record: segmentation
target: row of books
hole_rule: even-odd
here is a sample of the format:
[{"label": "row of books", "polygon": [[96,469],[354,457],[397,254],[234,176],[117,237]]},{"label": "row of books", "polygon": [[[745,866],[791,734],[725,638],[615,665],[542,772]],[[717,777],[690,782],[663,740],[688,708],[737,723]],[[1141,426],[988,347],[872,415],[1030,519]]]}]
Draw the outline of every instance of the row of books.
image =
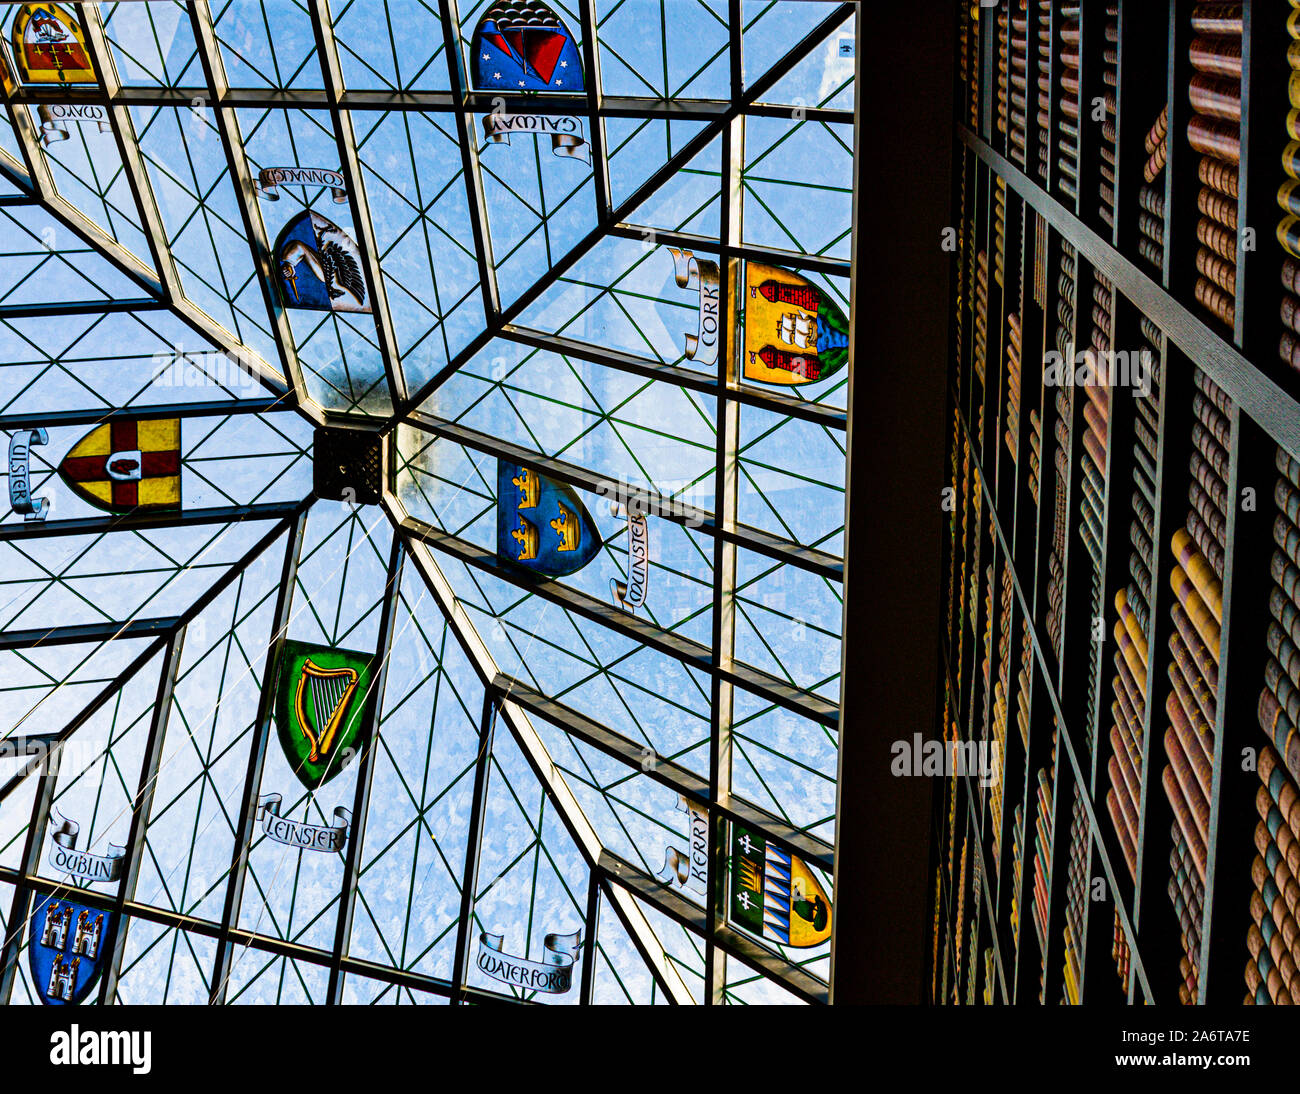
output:
[{"label": "row of books", "polygon": [[1027,170],[1026,151],[1028,104],[1028,25],[1027,0],[1016,0],[1010,19],[1011,27],[1009,57],[1009,128],[1008,143],[1011,159],[1023,170]]},{"label": "row of books", "polygon": [[1011,905],[1009,916],[1013,938],[1019,939],[1019,917],[1020,913],[1019,900],[1023,866],[1025,810],[1023,803],[1016,805],[1013,816],[1012,871]]},{"label": "row of books", "polygon": [[993,280],[1000,288],[1005,288],[1005,276],[1006,232],[1007,224],[1006,219],[1007,191],[1005,179],[998,177],[994,180],[993,197]]},{"label": "row of books", "polygon": [[1088,899],[1089,823],[1078,783],[1074,787],[1067,863],[1065,925],[1063,932],[1064,954],[1064,1002],[1076,1006],[1080,1001],[1080,989],[1084,959],[1085,925]]},{"label": "row of books", "polygon": [[[1057,735],[1054,731],[1051,759],[1048,767],[1039,769],[1036,776],[1033,843],[1034,853],[1033,919],[1041,962],[1047,953],[1048,922],[1048,899],[1052,860],[1053,795],[1057,756]],[[1044,981],[1040,981],[1039,1000],[1043,1001],[1046,986]]]},{"label": "row of books", "polygon": [[997,30],[997,89],[996,124],[998,132],[1007,137],[1009,130],[1010,98],[1010,37],[1009,32],[1010,18],[1006,6],[1000,6],[997,10],[996,20]]},{"label": "row of books", "polygon": [[1012,571],[1010,565],[1002,565],[1000,582],[998,664],[998,677],[994,688],[993,739],[987,744],[997,761],[992,772],[993,781],[989,791],[989,820],[995,863],[1000,865],[1005,783],[1005,764],[1007,736],[1007,724],[1009,719],[1010,651],[1013,586]]},{"label": "row of books", "polygon": [[[1048,283],[1048,229],[1046,219],[1036,211],[1032,216],[1034,246],[1032,264],[1033,300],[1040,310],[1045,312],[1047,305]],[[1028,478],[1030,492],[1036,509],[1040,504],[1040,490],[1042,447],[1042,416],[1038,407],[1031,405],[1029,416],[1029,444],[1030,448]],[[1025,315],[1022,283],[1022,300],[1021,315]]]},{"label": "row of books", "polygon": [[[1068,498],[1070,435],[1074,387],[1070,384],[1060,384],[1054,391],[1056,445],[1054,450],[1055,484],[1053,530],[1048,562],[1048,609],[1045,622],[1052,649],[1059,662],[1061,652],[1061,628],[1064,605],[1064,573],[1066,538],[1068,523]],[[1063,243],[1060,251],[1058,286],[1056,342],[1057,349],[1066,362],[1073,362],[1073,339],[1075,309],[1077,254],[1072,246]]]},{"label": "row of books", "polygon": [[1272,529],[1274,548],[1270,561],[1269,618],[1265,633],[1267,649],[1264,684],[1258,700],[1258,722],[1266,738],[1256,763],[1261,785],[1255,799],[1259,820],[1255,829],[1255,856],[1252,866],[1251,920],[1247,928],[1246,1002],[1258,1004],[1289,1004],[1300,1001],[1300,975],[1296,974],[1300,953],[1300,887],[1296,880],[1300,873],[1300,739],[1297,729],[1300,724],[1300,464],[1280,447],[1275,454],[1276,477],[1273,498],[1277,510]]},{"label": "row of books", "polygon": [[1118,4],[1112,3],[1105,9],[1103,63],[1101,70],[1104,89],[1100,97],[1104,116],[1102,120],[1102,140],[1099,146],[1099,217],[1104,224],[1113,230],[1116,194],[1116,173],[1118,133],[1117,127],[1118,63]]},{"label": "row of books", "polygon": [[1115,963],[1116,971],[1121,985],[1127,986],[1131,967],[1131,948],[1118,908],[1116,908],[1114,915],[1111,956]]},{"label": "row of books", "polygon": [[1164,175],[1167,158],[1168,103],[1164,107],[1144,138],[1144,150],[1147,157],[1143,169],[1143,182],[1138,192],[1140,211],[1138,219],[1139,237],[1138,248],[1139,254],[1153,269],[1153,276],[1161,276],[1164,260],[1165,200]]},{"label": "row of books", "polygon": [[1183,935],[1184,954],[1180,961],[1180,999],[1190,1004],[1198,999],[1200,913],[1203,909],[1215,741],[1224,554],[1226,549],[1227,475],[1232,405],[1228,397],[1198,368],[1194,372],[1192,439],[1187,519],[1171,536],[1170,584],[1174,593],[1167,676],[1170,687],[1164,704],[1168,722],[1163,736],[1167,761],[1161,779],[1174,816],[1173,883],[1179,896],[1171,890]]},{"label": "row of books", "polygon": [[985,367],[987,352],[988,333],[987,326],[988,319],[989,287],[988,283],[989,267],[987,251],[981,249],[976,256],[973,303],[974,307],[974,329],[975,341],[973,355],[975,373],[982,385],[985,381]]},{"label": "row of books", "polygon": [[968,125],[978,127],[980,97],[979,58],[980,17],[984,9],[979,5],[963,2],[959,6],[959,39],[958,68],[960,85],[965,89],[965,114]]},{"label": "row of books", "polygon": [[1059,144],[1056,165],[1056,181],[1059,192],[1072,203],[1077,198],[1079,165],[1080,87],[1080,55],[1081,35],[1080,8],[1078,4],[1063,3],[1057,8],[1058,33],[1059,92],[1057,100]]},{"label": "row of books", "polygon": [[1019,459],[1017,450],[1021,404],[1021,342],[1022,334],[1019,313],[1008,314],[1006,346],[1007,363],[1006,376],[1006,427],[1002,437],[1013,462]]},{"label": "row of books", "polygon": [[954,1002],[960,1001],[960,976],[965,935],[965,901],[967,890],[967,874],[970,857],[970,834],[968,830],[963,838],[961,851],[959,879],[956,891],[956,907],[955,920],[957,927],[955,945],[953,997]]},{"label": "row of books", "polygon": [[1192,72],[1188,90],[1191,112],[1185,137],[1198,158],[1197,174],[1201,184],[1198,203],[1195,299],[1200,306],[1231,332],[1235,322],[1238,170],[1240,162],[1242,47],[1243,16],[1241,3],[1196,4],[1191,11],[1192,37],[1187,48]]},{"label": "row of books", "polygon": [[1283,327],[1279,343],[1279,357],[1290,368],[1300,372],[1300,3],[1292,0],[1292,10],[1286,24],[1287,59],[1291,72],[1288,88],[1289,110],[1286,122],[1285,145],[1282,156],[1283,178],[1277,197],[1282,214],[1277,229],[1277,239],[1285,254],[1282,270],[1281,318]]},{"label": "row of books", "polygon": [[[945,1001],[950,999],[950,984],[956,965],[951,959],[955,952],[961,930],[965,872],[964,859],[966,846],[963,842],[960,877],[958,873],[957,834],[958,798],[958,777],[954,771],[949,780],[947,827],[948,839],[946,876],[949,880],[949,900],[955,911],[946,922],[941,995],[937,997]],[[960,739],[956,711],[952,711],[951,721],[946,722],[945,742],[954,742]],[[953,696],[954,705],[959,697]]]},{"label": "row of books", "polygon": [[1152,365],[1149,393],[1135,397],[1135,408],[1131,505],[1134,514],[1129,526],[1128,582],[1114,594],[1115,618],[1111,629],[1114,640],[1110,741],[1112,753],[1107,767],[1110,784],[1106,799],[1107,809],[1131,879],[1136,880],[1141,773],[1144,769],[1146,701],[1151,633],[1151,586],[1156,498],[1155,473],[1159,427],[1161,338],[1158,330],[1143,317],[1142,330]]},{"label": "row of books", "polygon": [[[1084,428],[1082,434],[1081,478],[1082,494],[1080,536],[1090,562],[1090,619],[1102,619],[1103,577],[1102,558],[1107,484],[1106,477],[1111,395],[1109,368],[1111,353],[1115,294],[1113,285],[1099,272],[1095,271],[1092,281],[1091,319],[1089,348],[1096,360],[1093,381],[1082,386],[1087,399],[1083,406]],[[1099,660],[1090,654],[1087,658],[1086,709],[1090,712],[1096,708],[1100,677]],[[1089,754],[1095,750],[1094,719],[1088,717],[1086,738]]]},{"label": "row of books", "polygon": [[1052,56],[1051,19],[1052,0],[1038,0],[1036,85],[1037,89],[1036,107],[1037,145],[1036,173],[1040,185],[1046,185],[1051,145],[1050,134],[1050,112],[1053,93],[1049,74]]}]

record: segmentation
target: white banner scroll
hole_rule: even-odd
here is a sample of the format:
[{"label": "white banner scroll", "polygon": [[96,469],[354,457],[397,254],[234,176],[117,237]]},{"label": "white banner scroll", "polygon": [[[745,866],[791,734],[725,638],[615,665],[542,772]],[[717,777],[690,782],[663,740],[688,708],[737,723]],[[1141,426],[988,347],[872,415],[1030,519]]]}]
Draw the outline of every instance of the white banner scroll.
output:
[{"label": "white banner scroll", "polygon": [[718,344],[720,288],[719,267],[714,261],[698,259],[691,251],[668,247],[673,258],[675,279],[678,287],[690,289],[693,279],[699,284],[699,311],[697,334],[685,333],[685,352],[687,357],[701,364],[713,364],[717,361]]},{"label": "white banner scroll", "polygon": [[18,430],[11,435],[9,445],[9,469],[8,474],[10,505],[13,511],[23,515],[26,521],[43,521],[48,514],[48,498],[32,498],[30,480],[30,448],[34,445],[44,445],[49,441],[46,430],[38,428],[31,430]]},{"label": "white banner scroll", "polygon": [[73,122],[82,123],[96,122],[101,133],[110,133],[112,127],[105,107],[94,104],[54,104],[43,104],[38,108],[41,121],[41,142],[46,146],[69,138],[68,124]]},{"label": "white banner scroll", "polygon": [[664,868],[656,876],[659,881],[684,889],[688,888],[702,896],[706,895],[709,846],[708,813],[702,808],[679,794],[676,808],[688,814],[688,831],[689,853],[672,846],[666,847]]},{"label": "white banner scroll", "polygon": [[282,185],[301,185],[307,187],[330,188],[333,202],[341,204],[347,202],[346,181],[339,171],[324,168],[268,167],[260,170],[254,185],[257,192],[271,201],[278,201],[280,196],[275,187]]},{"label": "white banner scroll", "polygon": [[562,994],[571,988],[573,969],[576,963],[583,933],[581,929],[570,935],[548,934],[544,940],[545,959],[538,962],[505,954],[502,950],[504,936],[483,931],[480,936],[481,946],[476,965],[485,975],[504,983],[549,994]]},{"label": "white banner scroll", "polygon": [[272,793],[258,798],[256,818],[261,821],[263,833],[269,838],[287,846],[326,852],[339,852],[345,846],[352,818],[350,811],[343,807],[336,807],[333,814],[336,825],[316,825],[290,820],[279,815],[283,795]]},{"label": "white banner scroll", "polygon": [[56,807],[51,812],[51,845],[48,858],[49,864],[58,871],[69,874],[78,885],[86,887],[95,882],[112,882],[119,879],[126,847],[108,843],[108,854],[102,856],[77,851],[75,847],[80,828],[79,824],[63,816]]},{"label": "white banner scroll", "polygon": [[483,127],[485,136],[490,142],[510,144],[510,134],[521,133],[537,136],[550,135],[554,155],[578,159],[591,164],[589,146],[585,140],[580,119],[569,116],[530,115],[512,115],[504,113],[491,113],[483,116]]},{"label": "white banner scroll", "polygon": [[648,590],[649,563],[648,524],[645,516],[627,511],[618,502],[610,502],[610,513],[614,518],[626,515],[628,530],[628,547],[629,569],[627,582],[611,579],[610,586],[614,603],[624,610],[634,614],[637,607],[644,605]]}]

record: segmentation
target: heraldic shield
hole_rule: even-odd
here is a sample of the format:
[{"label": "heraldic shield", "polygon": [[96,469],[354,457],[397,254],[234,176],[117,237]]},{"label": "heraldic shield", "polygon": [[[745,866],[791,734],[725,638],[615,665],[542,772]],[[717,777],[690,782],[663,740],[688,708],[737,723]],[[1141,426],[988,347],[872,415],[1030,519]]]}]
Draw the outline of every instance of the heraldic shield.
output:
[{"label": "heraldic shield", "polygon": [[573,489],[534,471],[506,461],[498,460],[497,554],[502,561],[551,577],[567,576],[585,567],[601,548],[602,540],[588,511]]},{"label": "heraldic shield", "polygon": [[97,78],[87,51],[82,27],[70,13],[57,3],[29,3],[20,8],[12,28],[12,43],[19,76],[25,84],[94,84]]},{"label": "heraldic shield", "polygon": [[743,297],[744,319],[744,378],[770,384],[790,386],[825,380],[848,363],[848,319],[827,293],[793,271],[752,261],[746,266],[746,290]]},{"label": "heraldic shield", "polygon": [[364,709],[373,674],[373,655],[286,640],[281,651],[275,706],[277,729],[286,760],[305,787],[314,790],[336,776],[365,745]]},{"label": "heraldic shield", "polygon": [[30,923],[28,955],[34,989],[42,1003],[49,1005],[74,1005],[83,1001],[97,982],[109,944],[112,913],[87,907],[68,900],[46,897],[39,901]]},{"label": "heraldic shield", "polygon": [[811,947],[829,939],[831,932],[831,903],[820,883],[804,862],[741,825],[733,825],[732,830],[730,917],[733,923],[769,941],[796,948]]},{"label": "heraldic shield", "polygon": [[119,514],[142,510],[177,509],[181,504],[180,419],[164,419],[128,419],[114,420],[94,428],[71,448],[58,468],[61,479],[82,499],[100,509]]},{"label": "heraldic shield", "polygon": [[477,26],[472,43],[474,88],[481,90],[546,91],[576,93],[585,91],[578,46],[570,31],[549,6],[539,0],[502,0],[491,6]]},{"label": "heraldic shield", "polygon": [[284,226],[276,240],[274,250],[277,267],[276,281],[281,301],[287,309],[365,313],[371,312],[358,245],[347,232],[320,214],[308,210],[297,215]]}]

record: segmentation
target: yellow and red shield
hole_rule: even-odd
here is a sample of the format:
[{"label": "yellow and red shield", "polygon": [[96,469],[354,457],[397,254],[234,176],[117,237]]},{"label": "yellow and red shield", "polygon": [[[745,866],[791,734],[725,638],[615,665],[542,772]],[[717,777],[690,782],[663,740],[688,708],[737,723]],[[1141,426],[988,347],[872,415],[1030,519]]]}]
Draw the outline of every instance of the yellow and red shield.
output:
[{"label": "yellow and red shield", "polygon": [[13,24],[12,43],[19,74],[23,82],[41,84],[76,84],[96,82],[96,73],[88,54],[83,31],[78,21],[57,3],[30,3],[21,8]]},{"label": "yellow and red shield", "polygon": [[179,508],[181,503],[180,420],[171,418],[138,420],[126,419],[103,424],[95,428],[73,446],[59,466],[59,474],[72,490],[93,506],[116,514],[142,510]]}]

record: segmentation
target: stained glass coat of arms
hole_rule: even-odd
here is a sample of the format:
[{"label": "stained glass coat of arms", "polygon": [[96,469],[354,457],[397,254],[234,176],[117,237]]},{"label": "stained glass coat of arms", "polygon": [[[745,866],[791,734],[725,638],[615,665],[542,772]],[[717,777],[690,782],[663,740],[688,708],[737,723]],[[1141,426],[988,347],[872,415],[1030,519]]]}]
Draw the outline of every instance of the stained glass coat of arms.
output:
[{"label": "stained glass coat of arms", "polygon": [[838,43],[859,33],[855,3],[687,0],[642,6],[603,0],[407,0],[383,5],[321,0],[152,1],[0,6],[5,98],[0,144],[0,420],[8,456],[0,556],[0,1003],[66,1006],[124,1003],[827,1002],[835,917],[835,841],[851,307],[855,60]]}]

